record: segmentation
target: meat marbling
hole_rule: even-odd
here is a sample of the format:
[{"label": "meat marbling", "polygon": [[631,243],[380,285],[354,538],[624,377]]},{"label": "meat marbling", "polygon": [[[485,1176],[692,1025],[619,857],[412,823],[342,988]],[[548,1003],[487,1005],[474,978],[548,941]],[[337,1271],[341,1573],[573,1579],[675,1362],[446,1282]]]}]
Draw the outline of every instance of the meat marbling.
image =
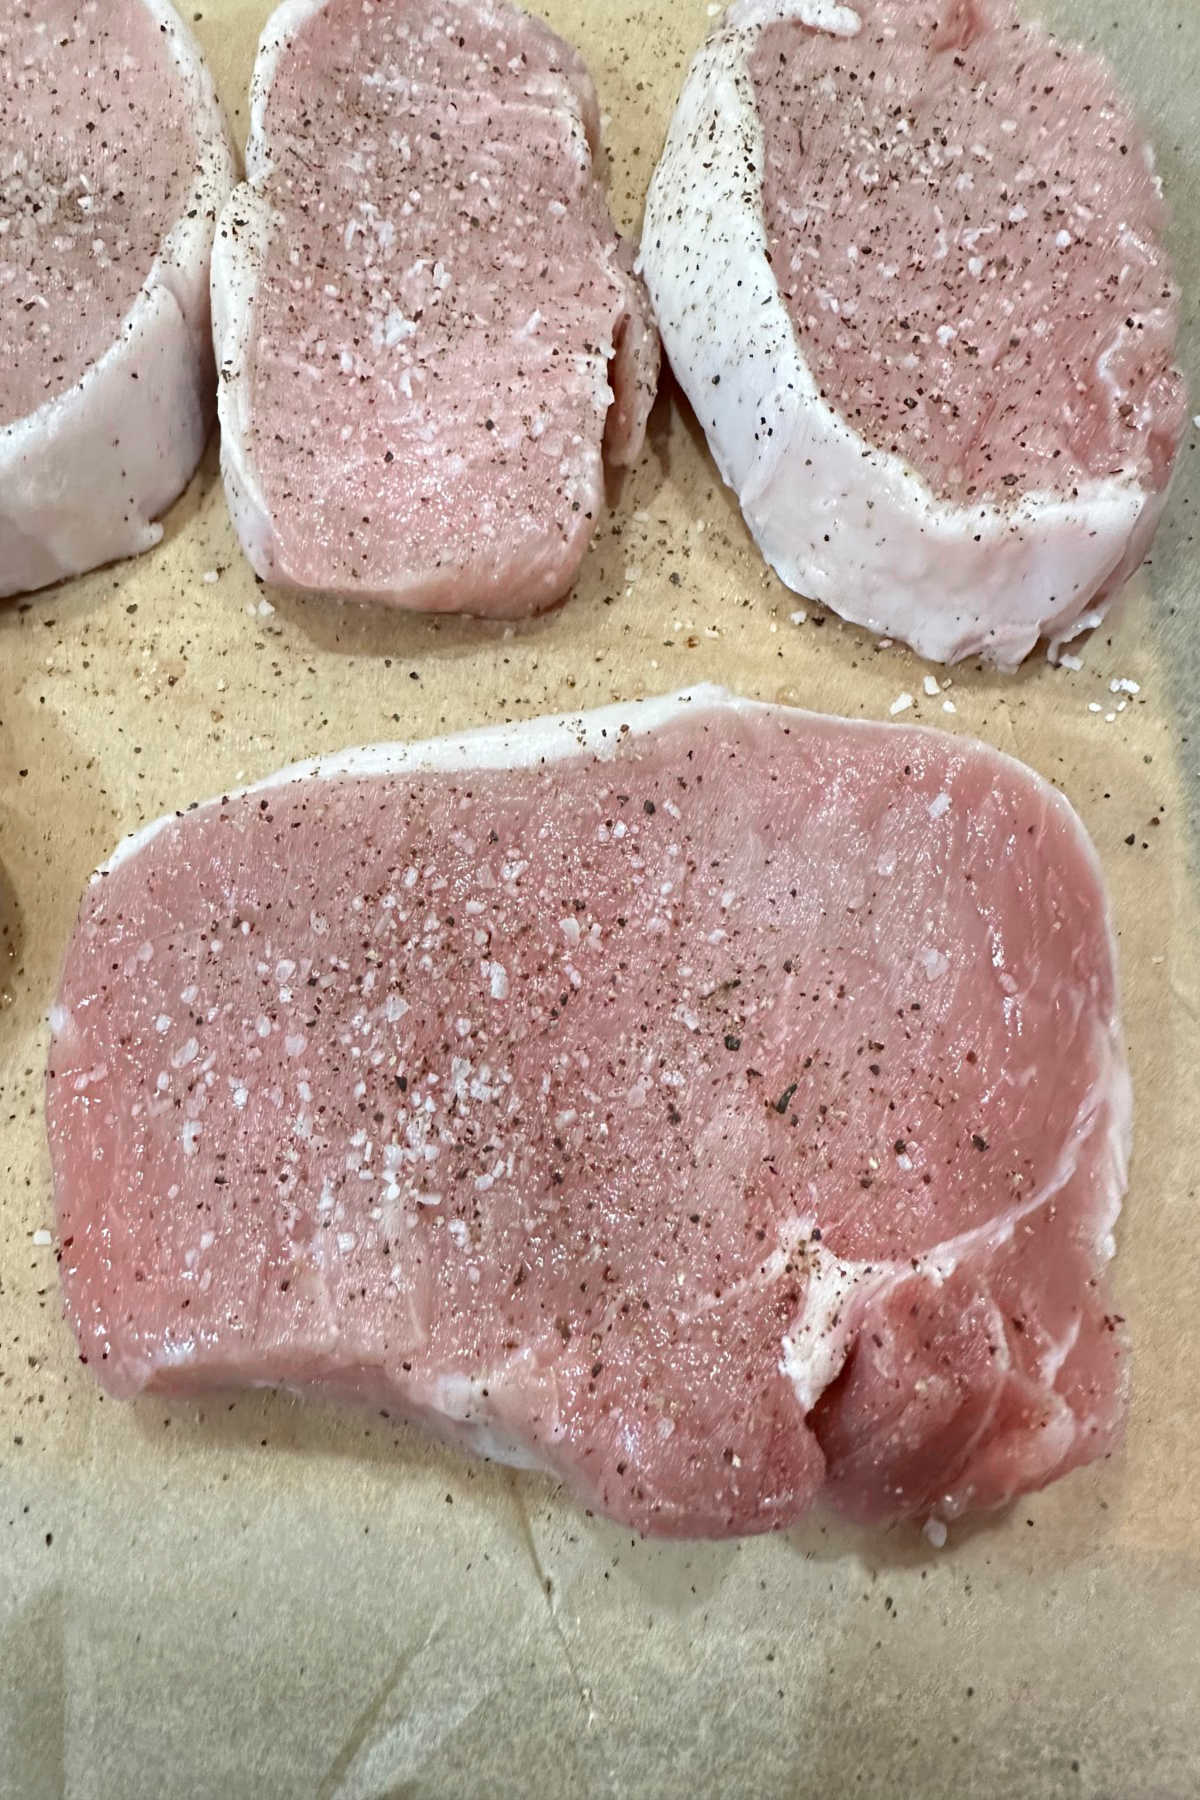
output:
[{"label": "meat marbling", "polygon": [[763,553],[788,585],[940,661],[980,654],[1004,668],[1017,664],[1042,636],[1059,643],[1089,626],[1144,558],[1161,512],[1186,416],[1185,386],[1173,360],[1180,306],[1161,238],[1164,210],[1150,149],[1103,62],[1020,20],[1009,0],[739,0],[692,65],[647,202],[641,257],[667,351]]},{"label": "meat marbling", "polygon": [[1130,1108],[1106,902],[1092,846],[1066,800],[1026,768],[984,746],[928,730],[829,719],[698,691],[419,745],[354,750],[159,822],[125,844],[87,892],[53,1015],[48,1111],[67,1309],[86,1362],[114,1396],[266,1383],[367,1402],[501,1459],[550,1469],[586,1504],[650,1533],[724,1535],[788,1526],[818,1498],[869,1522],[993,1506],[1110,1450],[1124,1415],[1124,1336],[1104,1281],[1126,1173]]},{"label": "meat marbling", "polygon": [[163,534],[157,518],[184,487],[199,459],[214,411],[215,387],[208,298],[209,264],[216,215],[234,185],[232,153],[212,83],[191,35],[165,0],[41,0],[37,6],[6,6],[0,22],[0,466],[0,596],[30,590],[153,546]]},{"label": "meat marbling", "polygon": [[604,501],[604,454],[616,466],[637,458],[658,379],[659,347],[645,293],[614,227],[592,164],[600,133],[595,88],[578,54],[542,24],[502,0],[390,0],[366,10],[355,0],[287,0],[266,25],[256,65],[246,183],[233,197],[220,225],[212,280],[227,493],[245,552],[259,574],[276,584],[416,608],[521,616],[558,602],[572,585]]}]

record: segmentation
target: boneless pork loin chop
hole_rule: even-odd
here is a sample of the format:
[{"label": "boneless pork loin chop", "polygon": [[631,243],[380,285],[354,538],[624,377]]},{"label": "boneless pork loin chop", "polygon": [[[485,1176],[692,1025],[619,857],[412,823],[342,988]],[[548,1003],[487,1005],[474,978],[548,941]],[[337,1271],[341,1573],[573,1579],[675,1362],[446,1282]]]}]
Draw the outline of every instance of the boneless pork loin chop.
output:
[{"label": "boneless pork loin chop", "polygon": [[1009,0],[740,0],[693,62],[648,199],[641,257],[669,357],[764,555],[788,585],[938,661],[977,655],[1011,668],[1043,637],[1057,645],[1091,625],[1145,556],[1163,507],[1187,409],[1182,378],[1173,362],[1179,299],[1161,239],[1164,211],[1151,151],[1104,62],[1021,20]]},{"label": "boneless pork loin chop", "polygon": [[524,616],[554,604],[571,588],[604,501],[604,466],[637,458],[657,384],[660,351],[645,292],[613,224],[592,162],[600,140],[596,92],[579,55],[545,26],[502,0],[286,0],[264,29],[254,79],[247,175],[222,217],[212,272],[226,490],[245,552],[261,577],[279,585],[413,608]]},{"label": "boneless pork loin chop", "polygon": [[163,533],[156,519],[183,489],[199,459],[214,411],[215,389],[208,293],[210,256],[216,216],[233,186],[234,167],[222,112],[197,47],[168,0],[39,0],[37,5],[4,5],[0,19],[0,596],[35,589],[154,545]]},{"label": "boneless pork loin chop", "polygon": [[369,1403],[502,1460],[551,1470],[587,1505],[650,1533],[727,1535],[788,1526],[818,1498],[869,1522],[994,1506],[1109,1451],[1124,1414],[1124,1337],[1104,1280],[1126,1171],[1129,1101],[1105,894],[1093,850],[1068,803],[1029,770],[984,746],[930,731],[817,717],[704,691],[418,745],[355,750],[161,821],[125,844],[89,887],[53,1012],[48,1112],[67,1308],[85,1361],[113,1396],[270,1384]]}]

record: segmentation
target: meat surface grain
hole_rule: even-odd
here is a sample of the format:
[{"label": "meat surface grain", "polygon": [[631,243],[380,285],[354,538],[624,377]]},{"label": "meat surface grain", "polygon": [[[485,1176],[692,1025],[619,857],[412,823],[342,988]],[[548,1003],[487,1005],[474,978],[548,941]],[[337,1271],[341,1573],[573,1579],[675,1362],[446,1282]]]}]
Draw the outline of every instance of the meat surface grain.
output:
[{"label": "meat surface grain", "polygon": [[698,56],[688,77],[648,199],[641,257],[668,353],[763,554],[789,586],[942,662],[976,654],[1012,668],[1044,637],[1058,644],[1088,627],[1143,560],[1162,510],[1187,411],[1183,380],[1173,361],[1180,305],[1162,239],[1164,209],[1151,151],[1103,61],[1021,21],[1010,0],[740,0]]},{"label": "meat surface grain", "polygon": [[658,379],[659,347],[645,292],[614,227],[592,163],[600,132],[595,89],[579,55],[545,26],[502,0],[388,0],[370,9],[353,0],[288,0],[266,25],[256,65],[247,176],[222,218],[212,273],[226,488],[244,550],[259,575],[279,585],[420,609],[523,616],[551,606],[570,590],[604,502],[604,460],[627,465],[639,454]]},{"label": "meat surface grain", "polygon": [[40,0],[38,6],[6,6],[0,19],[0,546],[0,596],[31,590],[155,545],[163,530],[155,521],[186,484],[198,462],[214,412],[215,386],[208,294],[210,256],[216,217],[234,184],[233,156],[210,78],[190,34],[167,0]]},{"label": "meat surface grain", "polygon": [[1126,1169],[1129,1105],[1106,904],[1093,851],[1068,803],[1028,770],[983,746],[929,731],[820,718],[700,691],[421,745],[356,750],[166,820],[127,843],[91,884],[69,952],[52,1026],[48,1111],[67,1309],[87,1364],[113,1396],[270,1384],[368,1402],[495,1457],[551,1470],[586,1504],[650,1533],[721,1536],[789,1526],[818,1498],[869,1522],[990,1507],[1108,1452],[1124,1415],[1124,1336],[1104,1289]]}]

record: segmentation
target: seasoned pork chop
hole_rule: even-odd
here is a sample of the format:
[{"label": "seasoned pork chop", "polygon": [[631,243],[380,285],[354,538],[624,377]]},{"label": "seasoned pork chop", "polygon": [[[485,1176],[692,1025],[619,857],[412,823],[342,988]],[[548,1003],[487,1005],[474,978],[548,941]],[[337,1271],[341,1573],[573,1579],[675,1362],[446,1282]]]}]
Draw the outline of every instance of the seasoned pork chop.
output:
[{"label": "seasoned pork chop", "polygon": [[156,544],[163,530],[155,521],[186,484],[200,456],[214,409],[215,383],[209,321],[209,263],[216,215],[233,186],[233,158],[212,83],[192,38],[167,0],[38,0],[38,5],[5,5],[0,27],[0,596],[33,589]]},{"label": "seasoned pork chop", "polygon": [[641,257],[670,359],[764,555],[788,585],[938,661],[975,655],[1013,667],[1044,637],[1060,643],[1094,622],[1145,555],[1163,506],[1187,411],[1182,377],[1173,362],[1180,304],[1162,241],[1163,207],[1151,151],[1104,63],[1020,20],[1010,0],[740,0],[698,56],[688,77],[648,199]]},{"label": "seasoned pork chop", "polygon": [[86,1362],[114,1396],[270,1383],[353,1399],[409,1416],[489,1455],[550,1469],[586,1504],[650,1533],[726,1535],[790,1525],[819,1497],[868,1521],[993,1506],[1108,1451],[1123,1418],[1124,1344],[1104,1283],[1126,1170],[1129,1100],[1105,897],[1093,851],[1067,802],[1025,768],[982,746],[929,731],[828,719],[697,692],[431,743],[353,751],[163,821],[126,844],[92,883],[68,956],[54,1019],[48,1107],[67,1309]]},{"label": "seasoned pork chop", "polygon": [[600,135],[595,90],[577,52],[505,0],[389,0],[366,10],[355,0],[288,0],[265,27],[256,68],[247,176],[221,221],[213,274],[226,488],[243,545],[257,572],[278,585],[425,609],[522,616],[551,606],[571,588],[604,501],[604,460],[625,465],[638,456],[657,382],[659,350],[644,290],[614,229],[592,163]]}]

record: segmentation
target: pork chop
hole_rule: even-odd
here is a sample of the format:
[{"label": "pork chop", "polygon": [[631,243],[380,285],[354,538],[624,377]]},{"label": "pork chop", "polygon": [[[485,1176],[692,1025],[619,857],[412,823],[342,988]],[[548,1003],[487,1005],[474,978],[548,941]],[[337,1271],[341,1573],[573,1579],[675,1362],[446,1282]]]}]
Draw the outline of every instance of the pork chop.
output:
[{"label": "pork chop", "polygon": [[1165,214],[1151,150],[1103,61],[1021,21],[1009,0],[741,0],[694,60],[648,198],[641,257],[668,353],[763,554],[788,585],[938,661],[977,655],[1010,669],[1044,636],[1057,645],[1091,625],[1145,556],[1162,509],[1187,412],[1183,380],[1173,361],[1180,304],[1161,236]]},{"label": "pork chop", "polygon": [[163,533],[156,519],[185,486],[199,459],[215,409],[207,280],[216,215],[234,185],[232,151],[210,77],[189,31],[165,0],[41,0],[37,6],[6,6],[0,19],[0,536],[0,596],[31,590],[155,545]]},{"label": "pork chop", "polygon": [[659,348],[645,293],[614,227],[592,163],[600,135],[595,89],[579,55],[545,26],[502,0],[390,0],[366,10],[355,0],[288,0],[266,25],[256,65],[247,176],[222,218],[213,270],[225,482],[244,551],[262,578],[284,586],[420,609],[522,616],[551,606],[571,588],[604,501],[604,452],[615,466],[636,460],[657,383]]},{"label": "pork chop", "polygon": [[587,1504],[648,1533],[722,1536],[790,1525],[819,1497],[867,1521],[993,1506],[1110,1450],[1124,1413],[1124,1342],[1103,1278],[1126,1173],[1129,1102],[1105,899],[1093,850],[1067,802],[1026,768],[981,745],[924,730],[823,718],[701,691],[421,745],[354,750],[160,822],[127,843],[89,888],[53,1012],[48,1109],[66,1303],[84,1359],[113,1396],[267,1383],[370,1403],[501,1459],[548,1468]]}]

